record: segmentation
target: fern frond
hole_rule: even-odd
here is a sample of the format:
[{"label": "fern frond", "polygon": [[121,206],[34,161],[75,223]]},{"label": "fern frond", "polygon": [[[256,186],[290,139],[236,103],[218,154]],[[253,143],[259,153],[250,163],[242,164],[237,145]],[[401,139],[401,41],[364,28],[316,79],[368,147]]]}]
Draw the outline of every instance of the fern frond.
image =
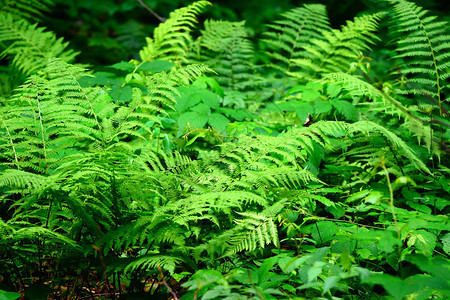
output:
[{"label": "fern frond", "polygon": [[0,15],[0,46],[7,47],[2,51],[1,56],[11,56],[14,66],[26,75],[31,74],[45,67],[48,60],[55,57],[67,62],[72,62],[77,54],[76,52],[66,49],[69,43],[64,43],[62,38],[57,39],[54,33],[45,30],[45,28],[37,27],[37,24],[30,24],[24,19],[15,20],[11,14],[1,12]]},{"label": "fern frond", "polygon": [[224,21],[208,20],[203,23],[205,29],[201,31],[202,35],[196,40],[196,47],[193,53],[195,61],[199,61],[204,63],[211,67],[217,74],[215,77],[221,85],[235,91],[247,91],[260,85],[262,81],[255,73],[253,61],[254,61],[254,50],[244,26],[246,22],[232,22]]},{"label": "fern frond", "polygon": [[304,79],[311,79],[321,77],[323,74],[342,71],[345,72],[350,69],[350,65],[358,60],[362,52],[370,49],[370,45],[379,39],[374,33],[377,29],[379,19],[385,14],[381,13],[361,16],[355,18],[354,21],[347,21],[347,24],[339,30],[332,30],[323,32],[324,39],[313,39],[310,44],[304,47],[305,51],[304,58],[293,59],[294,65],[303,69],[298,72],[289,72],[289,75]]},{"label": "fern frond", "polygon": [[33,253],[37,253],[39,250],[35,248],[37,244],[36,241],[39,241],[48,247],[53,244],[57,244],[64,248],[81,253],[82,249],[75,241],[64,235],[44,227],[36,226],[25,221],[20,221],[10,220],[6,222],[0,219],[0,232],[2,239],[0,239],[0,253],[6,250],[8,252],[12,251]]},{"label": "fern frond", "polygon": [[149,93],[143,100],[148,104],[155,103],[167,106],[172,109],[176,100],[176,96],[179,95],[175,87],[186,85],[194,81],[205,73],[211,71],[206,65],[202,65],[192,64],[194,65],[189,65],[179,68],[172,69],[169,73],[157,73],[147,77],[147,81],[146,83]]},{"label": "fern frond", "polygon": [[127,272],[133,272],[139,270],[137,269],[144,270],[156,269],[158,266],[167,271],[172,275],[173,275],[175,269],[177,264],[181,263],[183,260],[177,257],[165,255],[147,255],[139,257],[129,264],[127,266],[124,271]]},{"label": "fern frond", "polygon": [[304,59],[308,56],[304,49],[312,40],[324,40],[323,33],[331,30],[325,6],[318,4],[305,4],[303,7],[290,10],[280,15],[284,18],[266,26],[270,29],[263,34],[268,38],[262,40],[270,47],[266,54],[272,61],[267,65],[285,74],[296,73],[293,60],[298,59]]},{"label": "fern frond", "polygon": [[6,109],[7,113],[2,118],[0,125],[7,133],[2,139],[6,143],[2,144],[4,156],[19,168],[26,170],[32,169],[40,173],[49,173],[57,167],[59,161],[76,142],[84,142],[88,141],[101,142],[101,126],[98,122],[93,101],[92,90],[83,88],[79,84],[78,79],[85,74],[83,69],[68,64],[60,60],[51,60],[45,70],[50,79],[32,75],[28,81],[17,89],[14,95],[8,100],[7,105],[16,109]]},{"label": "fern frond", "polygon": [[[419,95],[433,99],[432,104],[437,105],[441,117],[444,112],[444,102],[448,105],[448,101],[444,99],[444,95],[448,94],[448,87],[445,83],[448,79],[450,59],[449,48],[450,35],[448,32],[448,24],[444,21],[437,21],[435,16],[428,16],[428,12],[412,2],[401,0],[391,0],[390,3],[394,5],[392,12],[395,23],[394,31],[400,36],[396,39],[397,46],[398,58],[402,58],[405,62],[400,66],[404,75],[408,77],[409,86],[406,90],[398,90],[398,92]],[[428,102],[425,98],[421,101]]]},{"label": "fern frond", "polygon": [[426,166],[417,156],[411,148],[402,140],[395,134],[384,127],[375,123],[368,121],[360,121],[350,125],[348,129],[350,134],[353,134],[357,132],[361,132],[367,135],[373,132],[377,132],[381,134],[393,145],[394,149],[398,151],[408,158],[413,164],[417,169],[425,172],[429,174],[432,174],[430,170]]},{"label": "fern frond", "polygon": [[[242,251],[252,251],[258,248],[263,249],[266,245],[272,244],[276,247],[279,247],[279,243],[277,226],[274,222],[273,217],[269,216],[266,210],[266,214],[260,214],[251,212],[239,213],[241,215],[246,218],[235,220],[237,227],[233,230],[237,233],[231,237],[228,243],[230,247],[226,255],[230,255]],[[283,204],[271,209],[271,215],[275,215],[283,208]]]},{"label": "fern frond", "polygon": [[433,138],[433,131],[428,120],[421,118],[420,114],[416,114],[417,106],[409,107],[405,107],[402,103],[383,91],[374,87],[374,86],[358,77],[353,75],[342,73],[331,73],[324,76],[324,82],[333,82],[338,83],[353,96],[364,96],[369,98],[372,100],[369,104],[369,110],[382,112],[386,114],[397,115],[404,119],[403,127],[414,134],[420,142],[424,140],[428,150],[439,156],[441,151],[438,143]]},{"label": "fern frond", "polygon": [[32,0],[0,0],[0,12],[4,13],[8,13],[12,15],[16,19],[24,18],[29,20],[36,19],[42,17],[42,12],[48,11],[50,6],[54,4],[52,0],[42,0],[38,1]]},{"label": "fern frond", "polygon": [[197,22],[196,17],[205,6],[212,4],[207,1],[197,1],[186,7],[178,9],[171,13],[169,17],[165,22],[160,24],[154,31],[153,38],[148,37],[146,40],[147,45],[139,52],[140,57],[142,61],[151,61],[156,60],[159,58],[176,62],[183,61],[189,46],[192,42],[191,32]]},{"label": "fern frond", "polygon": [[35,192],[41,188],[46,182],[46,178],[40,175],[13,169],[9,169],[5,171],[0,175],[0,187],[9,187],[15,190],[21,190],[22,193],[30,191],[34,191]]}]

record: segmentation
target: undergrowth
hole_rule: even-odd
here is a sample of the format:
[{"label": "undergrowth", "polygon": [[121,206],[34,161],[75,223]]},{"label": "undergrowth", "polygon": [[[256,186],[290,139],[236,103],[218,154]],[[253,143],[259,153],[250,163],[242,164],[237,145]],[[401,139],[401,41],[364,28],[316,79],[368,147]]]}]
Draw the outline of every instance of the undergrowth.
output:
[{"label": "undergrowth", "polygon": [[325,5],[307,4],[283,13],[265,28],[262,40],[254,42],[243,22],[209,20],[199,23],[197,17],[212,4],[202,0],[177,10],[148,37],[137,59],[100,68],[77,63],[78,52],[39,23],[52,1],[0,1],[0,46],[2,59],[0,97],[0,299],[35,298],[65,299],[114,298],[132,296],[192,299],[340,299],[368,298],[446,299],[450,295],[449,181],[449,42],[448,25],[420,7],[406,0],[386,0],[388,9],[374,14],[360,14],[339,29],[331,28]]}]

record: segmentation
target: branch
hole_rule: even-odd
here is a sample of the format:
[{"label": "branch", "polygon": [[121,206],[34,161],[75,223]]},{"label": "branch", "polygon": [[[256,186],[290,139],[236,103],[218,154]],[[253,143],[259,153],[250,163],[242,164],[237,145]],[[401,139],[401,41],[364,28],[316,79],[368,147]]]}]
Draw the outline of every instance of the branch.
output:
[{"label": "branch", "polygon": [[173,290],[168,284],[165,279],[164,275],[160,266],[158,265],[157,267],[162,277],[162,282],[166,287],[172,295],[174,298],[174,300],[179,300],[179,299],[176,294]]},{"label": "branch", "polygon": [[162,23],[164,23],[167,19],[160,16],[150,8],[141,0],[136,0],[140,5],[148,11],[154,16]]}]

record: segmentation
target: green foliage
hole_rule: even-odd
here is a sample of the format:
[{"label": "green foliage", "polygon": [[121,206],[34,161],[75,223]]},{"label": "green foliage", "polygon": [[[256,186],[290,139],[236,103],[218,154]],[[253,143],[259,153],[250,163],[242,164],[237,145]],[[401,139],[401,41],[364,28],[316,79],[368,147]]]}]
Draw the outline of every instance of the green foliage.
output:
[{"label": "green foliage", "polygon": [[428,16],[427,11],[410,2],[404,1],[390,1],[394,6],[393,13],[393,17],[396,22],[395,32],[402,36],[396,40],[398,54],[395,58],[402,58],[405,62],[400,65],[402,73],[402,76],[409,77],[406,81],[406,88],[399,93],[411,93],[423,97],[418,97],[418,105],[425,106],[432,105],[439,111],[439,115],[448,114],[447,111],[449,99],[444,97],[448,94],[449,85],[445,83],[448,78],[448,71],[450,60],[450,55],[448,52],[448,42],[450,35],[446,32],[447,22],[443,21],[437,21],[435,16]]},{"label": "green foliage", "polygon": [[0,3],[0,9],[3,13],[7,13],[17,18],[24,18],[30,20],[42,17],[42,11],[48,11],[50,6],[53,5],[53,1],[51,0],[33,1],[35,0],[2,0]]},{"label": "green foliage", "polygon": [[[311,4],[282,13],[281,19],[268,25],[262,43],[255,47],[244,22],[207,20],[197,26],[197,16],[210,2],[197,1],[172,13],[147,40],[138,60],[122,61],[106,67],[93,66],[92,71],[72,62],[76,55],[51,32],[27,22],[50,4],[20,1],[15,4],[6,2],[0,16],[0,41],[7,70],[15,79],[3,86],[0,103],[0,225],[1,298],[17,299],[13,290],[36,296],[73,298],[94,297],[116,292],[132,296],[137,293],[185,299],[372,298],[446,298],[450,288],[444,271],[448,269],[449,239],[449,206],[448,149],[444,140],[448,135],[444,80],[448,79],[448,44],[440,22],[409,1],[392,1],[393,7],[379,13],[358,15],[339,30],[330,27],[324,5]],[[389,76],[376,83],[376,59],[385,54],[410,77],[399,85]],[[384,16],[391,16],[398,33],[409,32],[398,39],[396,52],[379,50],[386,37],[376,30],[388,24]],[[424,112],[423,94],[430,99],[431,111]]]},{"label": "green foliage", "polygon": [[282,72],[287,75],[295,74],[296,70],[296,66],[294,62],[297,59],[306,59],[309,55],[304,51],[306,46],[310,45],[311,41],[315,40],[319,41],[324,39],[323,33],[331,30],[326,12],[326,7],[318,4],[310,4],[300,8],[295,8],[281,15],[284,19],[277,21],[273,24],[268,25],[268,30],[265,34],[267,38],[263,41],[270,46],[270,51],[267,51],[267,54],[274,63],[269,63],[269,66]]},{"label": "green foliage", "polygon": [[186,54],[188,46],[192,39],[190,33],[194,27],[196,22],[196,15],[206,6],[211,4],[207,1],[197,1],[190,5],[179,9],[171,13],[169,19],[163,23],[160,24],[154,31],[153,38],[147,38],[146,41],[147,45],[141,50],[139,54],[142,61],[148,61],[155,60],[162,57],[167,60],[179,62],[183,60]]},{"label": "green foliage", "polygon": [[355,18],[354,21],[348,21],[346,25],[339,30],[323,31],[323,39],[313,39],[305,48],[305,58],[299,58],[293,59],[293,64],[301,67],[301,71],[292,75],[296,77],[311,79],[319,77],[323,74],[340,71],[351,72],[352,63],[356,63],[362,52],[370,49],[369,45],[374,43],[378,38],[373,32],[377,30],[378,20],[383,16],[382,12],[377,14],[367,15]]},{"label": "green foliage", "polygon": [[28,75],[44,67],[50,58],[60,58],[67,62],[72,62],[77,54],[74,51],[66,50],[68,43],[63,43],[61,38],[57,39],[53,33],[45,30],[45,28],[37,27],[37,24],[30,24],[24,19],[16,19],[10,14],[3,11],[0,14],[0,41],[2,48],[2,56],[11,56],[12,60],[13,66],[25,74]]}]

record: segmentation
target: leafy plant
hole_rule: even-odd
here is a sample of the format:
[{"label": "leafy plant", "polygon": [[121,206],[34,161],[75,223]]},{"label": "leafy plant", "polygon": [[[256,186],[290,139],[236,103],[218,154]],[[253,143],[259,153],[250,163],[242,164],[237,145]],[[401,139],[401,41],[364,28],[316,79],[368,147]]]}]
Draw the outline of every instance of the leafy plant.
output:
[{"label": "leafy plant", "polygon": [[[445,25],[413,3],[401,0],[379,13],[359,15],[340,29],[331,29],[324,5],[310,4],[282,13],[280,19],[268,25],[262,41],[255,45],[243,22],[207,20],[198,25],[198,15],[212,3],[197,1],[172,13],[168,20],[159,25],[140,51],[140,58],[90,68],[74,63],[77,54],[51,32],[29,21],[37,19],[50,3],[33,1],[5,2],[0,17],[2,58],[13,79],[2,86],[0,102],[0,268],[0,298],[37,295],[47,298],[109,297],[115,295],[171,296],[175,299],[371,298],[392,297],[446,298],[450,289],[443,269],[448,269],[449,241],[448,196],[447,115],[446,84],[448,73],[447,37],[441,27]],[[392,58],[393,69],[400,68],[402,76],[388,75],[378,82],[379,71],[373,67],[384,54]],[[393,21],[397,29],[396,49],[383,50],[386,35],[377,31]]]}]

